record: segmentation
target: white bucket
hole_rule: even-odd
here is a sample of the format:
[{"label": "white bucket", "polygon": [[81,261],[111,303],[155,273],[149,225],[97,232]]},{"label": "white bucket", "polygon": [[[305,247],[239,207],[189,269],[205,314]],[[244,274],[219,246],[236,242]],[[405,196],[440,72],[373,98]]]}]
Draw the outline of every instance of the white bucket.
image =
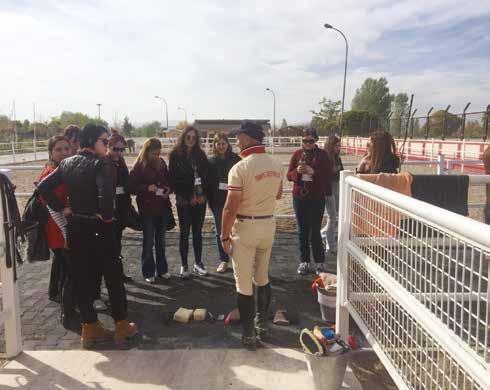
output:
[{"label": "white bucket", "polygon": [[336,308],[336,289],[331,287],[328,291],[324,288],[317,286],[317,300],[320,306],[321,315],[323,320],[326,321],[332,320],[332,318],[329,318],[329,309]]}]

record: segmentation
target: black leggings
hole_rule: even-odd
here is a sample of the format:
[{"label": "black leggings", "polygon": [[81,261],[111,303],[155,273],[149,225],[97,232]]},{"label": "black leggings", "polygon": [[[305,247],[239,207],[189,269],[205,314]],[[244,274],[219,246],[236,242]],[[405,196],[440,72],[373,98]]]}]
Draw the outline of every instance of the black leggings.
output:
[{"label": "black leggings", "polygon": [[63,248],[52,249],[54,255],[53,257],[53,261],[49,286],[49,292],[50,298],[60,294],[60,302],[62,314],[71,315],[73,314],[76,306],[76,297],[73,282],[72,269],[72,265],[70,261],[70,252]]},{"label": "black leggings", "polygon": [[189,205],[177,205],[180,230],[180,237],[179,246],[182,266],[188,267],[189,237],[191,228],[192,226],[192,236],[195,259],[195,263],[202,263],[202,230],[205,218],[206,208],[206,204],[193,206]]},{"label": "black leggings", "polygon": [[81,317],[84,323],[93,323],[97,321],[97,315],[92,304],[96,298],[100,276],[103,275],[109,295],[112,316],[116,322],[127,318],[127,308],[126,291],[124,286],[118,258],[114,227],[113,223],[106,223],[97,220],[72,218],[68,223],[68,242],[72,253],[71,258],[73,266],[73,278],[75,285]]}]

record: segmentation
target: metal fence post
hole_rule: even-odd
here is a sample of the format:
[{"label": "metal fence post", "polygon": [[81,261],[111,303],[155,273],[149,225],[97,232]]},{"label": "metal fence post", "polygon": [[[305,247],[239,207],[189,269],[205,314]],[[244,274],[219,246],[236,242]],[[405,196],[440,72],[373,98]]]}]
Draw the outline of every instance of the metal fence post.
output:
[{"label": "metal fence post", "polygon": [[[6,358],[12,358],[18,355],[22,350],[21,324],[20,313],[20,303],[18,287],[17,283],[14,277],[14,270],[15,264],[11,264],[8,268],[6,260],[6,251],[4,225],[3,223],[5,210],[0,206],[0,232],[0,276],[2,292],[3,313],[5,334],[6,350]],[[3,173],[9,175],[9,171],[3,169]]]},{"label": "metal fence post", "polygon": [[337,286],[336,309],[336,330],[341,336],[343,340],[347,340],[349,333],[349,312],[346,306],[348,298],[348,254],[346,246],[349,238],[351,219],[352,196],[351,189],[346,182],[347,177],[353,175],[353,171],[342,171],[340,174],[340,193],[339,204],[340,208],[339,213],[338,236],[337,269]]},{"label": "metal fence post", "polygon": [[14,141],[11,142],[12,158],[14,165],[16,162],[15,146]]},{"label": "metal fence post", "polygon": [[444,175],[445,173],[445,157],[443,154],[439,154],[437,158],[437,175]]}]

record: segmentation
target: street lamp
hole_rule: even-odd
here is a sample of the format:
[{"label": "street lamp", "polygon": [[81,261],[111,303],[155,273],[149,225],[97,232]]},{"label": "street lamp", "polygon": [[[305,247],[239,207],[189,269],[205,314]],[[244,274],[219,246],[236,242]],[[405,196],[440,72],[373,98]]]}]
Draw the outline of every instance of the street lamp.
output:
[{"label": "street lamp", "polygon": [[169,130],[168,117],[168,107],[166,99],[157,95],[156,94],[155,98],[163,101],[165,105],[165,109],[166,123],[166,128],[167,132]]},{"label": "street lamp", "polygon": [[275,94],[273,90],[269,88],[266,88],[266,91],[270,92],[272,94],[273,98],[273,122],[272,141],[272,153],[274,153],[274,139],[276,128],[276,98]]},{"label": "street lamp", "polygon": [[98,103],[96,104],[98,107],[98,118],[100,121],[100,109],[102,104]]},{"label": "street lamp", "polygon": [[344,80],[343,87],[342,104],[341,111],[340,122],[339,126],[340,136],[342,136],[343,115],[344,109],[345,96],[346,82],[347,67],[348,57],[348,42],[346,38],[346,37],[342,31],[336,28],[331,25],[326,23],[324,26],[327,29],[331,29],[336,31],[340,33],[344,39],[345,41],[346,46],[345,59]]},{"label": "street lamp", "polygon": [[179,110],[183,110],[185,115],[185,120],[186,124],[188,124],[187,113],[185,108],[183,107],[178,107]]}]

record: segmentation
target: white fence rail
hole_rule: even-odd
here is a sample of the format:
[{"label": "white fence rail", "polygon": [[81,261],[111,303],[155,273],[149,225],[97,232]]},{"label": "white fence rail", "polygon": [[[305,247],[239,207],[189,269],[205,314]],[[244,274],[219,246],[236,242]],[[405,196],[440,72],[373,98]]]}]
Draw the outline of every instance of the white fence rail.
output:
[{"label": "white fence rail", "polygon": [[399,388],[408,389],[490,389],[490,333],[489,278],[490,244],[490,227],[484,224],[366,182],[346,172],[341,174],[337,307],[337,327],[344,338],[348,333],[349,313],[361,329]]}]

